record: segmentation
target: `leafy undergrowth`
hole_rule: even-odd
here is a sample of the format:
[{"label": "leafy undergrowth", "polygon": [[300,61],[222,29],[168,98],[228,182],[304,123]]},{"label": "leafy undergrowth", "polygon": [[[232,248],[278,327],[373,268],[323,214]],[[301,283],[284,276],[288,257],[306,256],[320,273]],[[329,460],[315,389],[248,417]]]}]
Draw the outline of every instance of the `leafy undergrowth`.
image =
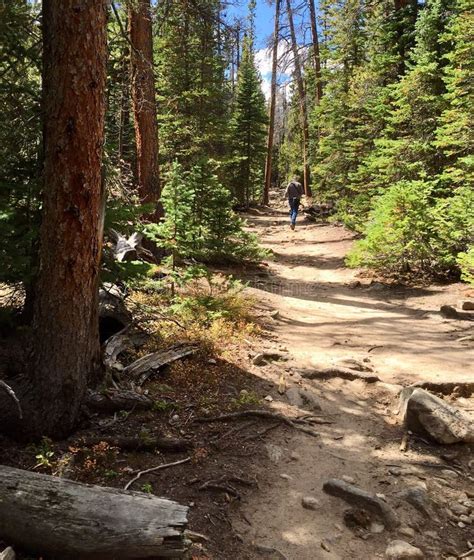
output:
[{"label": "leafy undergrowth", "polygon": [[[210,541],[194,546],[190,557],[205,559],[252,558],[251,551],[246,549],[230,525],[230,514],[239,507],[240,497],[253,490],[265,472],[267,459],[261,442],[269,426],[256,420],[231,423],[200,423],[195,420],[204,416],[217,416],[226,412],[261,407],[269,385],[244,370],[249,358],[249,344],[253,352],[258,347],[260,328],[253,320],[253,303],[243,294],[241,286],[222,277],[213,280],[212,287],[201,281],[189,284],[172,299],[167,294],[138,290],[130,295],[129,302],[139,327],[147,332],[147,341],[140,349],[121,356],[124,365],[147,353],[181,342],[195,342],[200,350],[192,356],[176,362],[152,376],[142,389],[154,402],[153,409],[145,411],[122,411],[114,415],[94,414],[86,418],[78,431],[66,441],[54,442],[47,439],[25,447],[0,438],[4,464],[83,482],[122,488],[140,471],[189,458],[189,462],[142,477],[133,484],[132,489],[172,499],[190,506],[189,529],[207,535]],[[171,438],[184,440],[189,443],[189,450],[177,452],[149,449],[145,451],[130,451],[115,445],[113,439],[129,437],[147,444],[155,438]]]}]

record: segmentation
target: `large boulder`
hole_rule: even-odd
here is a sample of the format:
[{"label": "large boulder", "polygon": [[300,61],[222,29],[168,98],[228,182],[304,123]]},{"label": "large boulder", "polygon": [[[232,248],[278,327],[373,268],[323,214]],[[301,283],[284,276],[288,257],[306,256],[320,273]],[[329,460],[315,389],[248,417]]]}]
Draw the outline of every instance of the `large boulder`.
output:
[{"label": "large boulder", "polygon": [[442,399],[422,389],[417,388],[411,394],[406,402],[406,408],[404,418],[404,422],[407,429],[423,435],[427,435],[435,441],[441,444],[451,444],[463,442],[474,442],[474,423],[468,416],[452,406]]}]

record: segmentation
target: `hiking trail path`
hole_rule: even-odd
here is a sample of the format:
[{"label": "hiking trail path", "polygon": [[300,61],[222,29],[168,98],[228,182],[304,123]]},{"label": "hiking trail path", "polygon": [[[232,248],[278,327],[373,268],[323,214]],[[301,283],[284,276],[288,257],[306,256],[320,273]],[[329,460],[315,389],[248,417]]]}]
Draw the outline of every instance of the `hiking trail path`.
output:
[{"label": "hiking trail path", "polygon": [[[384,285],[344,266],[344,258],[354,241],[354,235],[341,226],[306,222],[300,215],[295,232],[290,230],[287,209],[282,205],[278,208],[257,210],[248,217],[249,228],[273,254],[262,271],[248,274],[249,292],[269,315],[268,350],[280,350],[286,354],[287,361],[269,361],[261,366],[251,365],[252,372],[269,382],[267,399],[277,411],[289,413],[301,412],[289,396],[278,391],[283,378],[287,389],[298,388],[310,391],[321,407],[324,418],[332,420],[333,424],[315,426],[320,436],[315,438],[297,431],[276,432],[261,443],[266,446],[270,465],[258,490],[246,500],[233,523],[234,530],[255,549],[255,558],[298,560],[364,559],[383,558],[388,541],[402,539],[422,549],[426,558],[447,558],[465,551],[474,538],[472,524],[463,529],[434,513],[428,517],[405,503],[397,494],[409,487],[422,485],[437,505],[462,501],[466,483],[473,490],[472,480],[461,479],[441,468],[428,468],[419,462],[443,463],[442,453],[458,453],[456,461],[469,462],[469,446],[434,446],[412,438],[405,453],[400,450],[403,428],[397,414],[399,390],[418,381],[474,381],[472,342],[458,340],[474,333],[474,325],[471,321],[444,319],[439,312],[441,305],[453,305],[474,295],[473,290],[462,284],[436,285],[424,288]],[[324,494],[321,487],[328,479],[343,477],[366,490],[383,495],[400,514],[403,528],[412,527],[408,536],[374,526],[370,529],[349,529],[344,522],[344,512],[349,506],[341,500]],[[382,382],[369,384],[361,380],[307,380],[300,375],[305,370],[330,366],[343,359],[355,359],[373,368]],[[301,507],[304,496],[316,498],[314,511]],[[473,398],[460,398],[456,402],[467,409],[474,409]]]}]

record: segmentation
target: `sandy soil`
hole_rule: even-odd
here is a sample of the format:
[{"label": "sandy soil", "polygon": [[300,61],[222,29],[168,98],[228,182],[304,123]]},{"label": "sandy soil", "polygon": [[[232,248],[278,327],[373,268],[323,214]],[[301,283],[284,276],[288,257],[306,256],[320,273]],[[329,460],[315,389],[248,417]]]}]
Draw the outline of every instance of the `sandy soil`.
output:
[{"label": "sandy soil", "polygon": [[[439,313],[440,305],[454,305],[473,294],[462,284],[424,288],[391,287],[361,276],[360,271],[346,269],[343,258],[353,242],[352,234],[341,227],[300,222],[294,232],[289,230],[285,208],[275,210],[257,211],[249,220],[250,230],[258,234],[264,246],[272,250],[274,257],[264,269],[248,275],[249,291],[264,309],[279,312],[267,325],[270,332],[267,348],[287,351],[288,360],[251,368],[253,372],[271,383],[267,398],[273,406],[288,413],[302,412],[289,404],[288,393],[281,395],[276,388],[284,382],[287,388],[302,387],[312,392],[318,400],[325,418],[334,424],[318,426],[320,436],[316,438],[296,432],[277,433],[265,443],[272,467],[267,470],[259,491],[246,499],[233,524],[245,544],[254,546],[255,558],[283,558],[295,560],[382,558],[389,540],[401,538],[421,548],[427,558],[455,558],[468,550],[474,538],[473,524],[461,528],[449,509],[453,503],[461,503],[473,492],[472,457],[470,446],[436,446],[412,436],[407,451],[399,451],[403,430],[396,412],[400,387],[418,381],[474,380],[472,341],[463,342],[458,339],[474,332],[472,322],[465,320],[446,320]],[[322,486],[329,478],[351,477],[362,488],[382,494],[397,511],[404,526],[415,530],[414,537],[401,536],[397,531],[377,533],[362,528],[350,529],[344,524],[343,513],[349,507],[340,500],[324,495]],[[308,381],[301,377],[300,370],[333,364],[344,358],[356,358],[372,366],[383,382],[369,385],[362,381]],[[399,492],[414,485],[423,485],[432,501],[432,511],[424,516],[398,496]],[[315,510],[303,509],[303,496],[313,496],[319,503]],[[461,407],[474,410],[473,399],[451,399]]]}]

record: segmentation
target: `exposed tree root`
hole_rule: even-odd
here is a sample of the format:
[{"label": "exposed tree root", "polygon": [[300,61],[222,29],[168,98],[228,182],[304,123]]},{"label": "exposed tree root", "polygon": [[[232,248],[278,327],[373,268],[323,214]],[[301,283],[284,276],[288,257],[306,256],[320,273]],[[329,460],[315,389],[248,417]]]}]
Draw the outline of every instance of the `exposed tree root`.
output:
[{"label": "exposed tree root", "polygon": [[340,378],[348,380],[355,380],[360,379],[368,383],[373,383],[381,381],[379,377],[374,374],[367,373],[360,371],[356,371],[348,368],[337,366],[321,369],[309,370],[301,373],[302,377],[309,379],[323,379]]},{"label": "exposed tree root", "polygon": [[132,485],[135,482],[140,479],[143,475],[152,473],[168,468],[184,464],[191,461],[191,457],[186,457],[188,458],[182,460],[171,463],[164,464],[142,471],[138,472],[136,476],[125,485],[124,490],[128,490]]},{"label": "exposed tree root", "polygon": [[230,421],[250,417],[257,417],[267,419],[277,420],[291,427],[313,436],[318,436],[319,434],[313,431],[309,426],[316,424],[333,424],[333,422],[326,420],[322,420],[312,416],[310,417],[306,416],[303,418],[290,418],[281,414],[265,410],[247,410],[245,411],[237,412],[225,414],[217,417],[203,417],[194,419],[197,422],[207,422]]}]

